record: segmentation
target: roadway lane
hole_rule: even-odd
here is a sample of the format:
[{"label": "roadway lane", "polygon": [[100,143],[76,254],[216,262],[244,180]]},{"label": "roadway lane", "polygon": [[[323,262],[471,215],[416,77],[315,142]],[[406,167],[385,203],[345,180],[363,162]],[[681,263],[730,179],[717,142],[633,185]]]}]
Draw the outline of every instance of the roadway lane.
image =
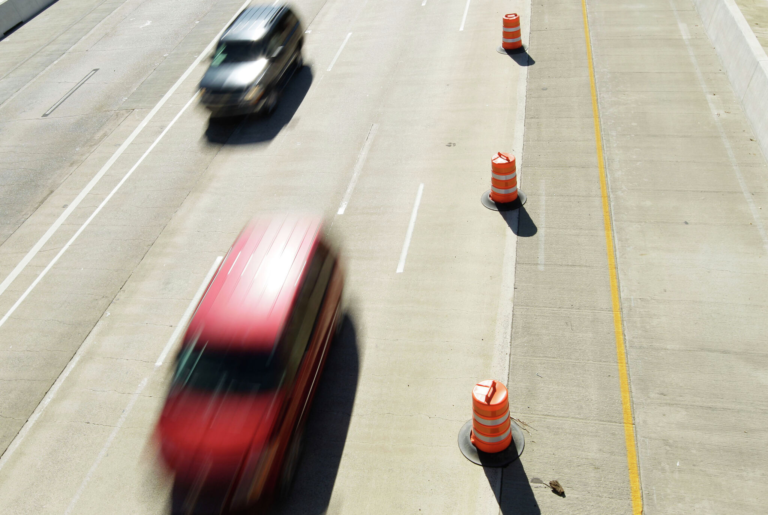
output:
[{"label": "roadway lane", "polygon": [[[134,90],[141,100],[149,97],[147,89],[153,89],[155,104],[178,77],[159,64],[164,52],[185,62],[194,48],[198,53],[212,37],[243,2],[223,4],[209,16],[202,16],[211,8],[211,2],[191,2],[183,10],[173,9],[160,2],[144,2],[139,5],[126,4],[61,57],[58,62],[23,89],[2,108],[3,180],[2,196],[4,243],[0,248],[1,300],[4,316],[108,192],[131,165],[126,162],[117,162],[78,207],[76,198],[149,111],[135,102],[133,107],[122,109],[127,97]],[[156,235],[125,231],[105,231],[114,243],[108,251],[120,257],[120,265],[100,260],[95,274],[86,273],[85,261],[93,259],[88,248],[61,263],[66,273],[41,286],[40,294],[45,296],[45,307],[25,306],[6,322],[10,331],[20,331],[3,350],[6,357],[2,362],[2,404],[5,418],[0,428],[0,447],[5,448],[30,414],[103,312]],[[145,195],[145,225],[156,224],[162,212],[173,213],[173,192],[158,185],[145,186],[155,198]],[[84,76],[96,67],[100,69],[48,117],[41,116]],[[28,254],[55,222],[62,228],[37,253]],[[140,136],[125,154],[145,151],[147,143]],[[141,134],[155,138],[163,126],[150,126]],[[29,267],[16,268],[29,255]],[[46,296],[46,289],[58,291],[60,296]],[[134,42],[140,34],[146,44]],[[38,30],[33,23],[25,29]]]},{"label": "roadway lane", "polygon": [[[216,257],[224,253],[246,220],[255,214],[292,208],[326,212],[345,247],[348,271],[348,317],[322,387],[308,433],[307,454],[289,511],[320,513],[330,508],[346,512],[491,512],[497,501],[484,471],[468,463],[455,448],[458,430],[470,415],[468,400],[473,383],[491,373],[496,349],[499,297],[510,298],[512,283],[502,270],[510,228],[503,218],[480,207],[479,194],[489,187],[488,157],[513,145],[520,67],[497,52],[501,9],[488,1],[449,5],[304,1],[297,5],[304,20],[314,20],[307,36],[308,66],[296,77],[271,120],[249,119],[238,125],[209,124],[204,112],[191,107],[177,117],[191,97],[205,64],[199,65],[0,299],[5,314],[169,124],[176,123],[0,329],[2,340],[36,356],[12,370],[18,380],[58,381],[0,463],[0,507],[12,513],[161,513],[167,509],[169,484],[157,477],[148,440],[167,385],[169,364],[154,364]],[[52,221],[54,209],[75,196],[147,112],[138,108],[87,160],[80,176],[71,176],[14,236],[0,251],[13,265]],[[344,213],[336,218],[367,137],[373,138]],[[402,273],[397,273],[418,190],[425,185]],[[77,335],[66,333],[73,324],[88,331]]]},{"label": "roadway lane", "polygon": [[[700,15],[689,1],[646,1],[641,4],[652,16],[629,12],[625,7],[597,0],[592,15],[597,77],[605,126],[606,161],[610,175],[629,364],[632,373],[641,479],[647,513],[763,513],[768,499],[768,486],[762,481],[768,461],[765,427],[768,422],[768,398],[765,393],[768,356],[766,352],[768,261],[768,166],[716,53],[704,31]],[[639,48],[633,45],[640,38],[646,43]]]},{"label": "roadway lane", "polygon": [[[500,14],[517,10],[529,21],[528,6],[475,2],[304,0],[297,7],[308,24],[307,61],[272,118],[210,125],[204,112],[188,105],[206,63],[199,64],[0,298],[1,317],[29,290],[29,294],[0,328],[3,353],[2,385],[16,404],[2,410],[5,442],[15,441],[0,460],[0,511],[10,513],[167,513],[170,484],[155,468],[150,435],[169,380],[169,362],[156,363],[217,256],[223,255],[246,220],[255,214],[295,209],[324,212],[347,252],[347,315],[311,414],[306,453],[286,513],[499,513],[568,513],[639,513],[641,502],[647,513],[759,513],[764,501],[763,403],[765,242],[761,237],[767,168],[689,2],[653,0],[631,6],[610,0],[588,1],[609,196],[602,197],[582,5],[552,1],[533,7],[527,102],[520,65],[496,53]],[[0,247],[0,270],[7,275],[132,132],[240,5],[219,3],[123,104],[134,110]],[[469,464],[456,449],[456,432],[469,417],[469,393],[476,380],[491,376],[508,377],[513,414],[531,425],[524,459],[500,475]],[[488,188],[488,157],[512,146],[522,157],[523,189],[531,196],[526,210],[506,219],[479,206],[479,193]],[[153,149],[49,271],[45,269],[148,149]],[[614,321],[625,341],[631,384],[621,380]],[[561,480],[568,497],[557,497],[533,478]],[[526,126],[524,156],[513,142],[524,141],[514,122],[524,106]],[[618,287],[610,281],[611,235],[618,260]],[[505,324],[515,285],[511,348]],[[605,210],[615,216],[606,231]]]},{"label": "roadway lane", "polygon": [[[117,3],[112,1],[72,0],[55,4],[23,29],[0,43],[0,164],[4,171],[0,193],[0,243],[6,241],[18,228],[68,176],[76,171],[105,138],[124,122],[137,106],[135,102],[126,105],[125,101],[138,88],[147,89],[146,79],[162,68],[167,59],[176,60],[179,45],[206,16],[214,2],[207,0],[186,1],[181,8],[173,7],[166,2],[130,0]],[[153,92],[171,85],[154,84]],[[84,79],[83,83],[67,96]]]},{"label": "roadway lane", "polygon": [[[535,427],[521,467],[504,476],[502,511],[512,513],[521,508],[548,513],[763,514],[768,491],[762,480],[767,462],[764,428],[768,422],[765,399],[766,269],[766,191],[768,168],[693,4],[684,0],[651,0],[628,3],[611,0],[587,0],[600,121],[602,125],[610,215],[618,269],[618,289],[610,284],[604,212],[582,6],[573,2],[552,1],[534,6],[530,53],[537,63],[530,71],[525,144],[525,189],[530,196],[528,234],[519,244],[512,354],[512,398],[526,399],[519,416]],[[617,345],[626,349],[632,402],[624,404]],[[528,491],[532,477],[560,480],[568,496],[561,500],[541,484]],[[618,343],[612,293],[621,306]],[[643,489],[632,496],[632,479]]]}]

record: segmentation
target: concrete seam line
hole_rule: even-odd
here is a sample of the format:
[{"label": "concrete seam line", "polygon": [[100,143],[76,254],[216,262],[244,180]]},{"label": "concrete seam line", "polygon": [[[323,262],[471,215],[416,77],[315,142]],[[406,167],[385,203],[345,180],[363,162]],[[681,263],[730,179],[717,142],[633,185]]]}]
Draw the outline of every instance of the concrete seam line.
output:
[{"label": "concrete seam line", "polygon": [[69,515],[75,507],[84,490],[92,478],[96,470],[106,454],[131,411],[139,396],[143,390],[147,383],[149,378],[145,377],[140,383],[135,391],[132,395],[126,407],[123,411],[116,425],[110,434],[106,442],[100,451],[95,460],[69,504],[64,515]]},{"label": "concrete seam line", "polygon": [[614,328],[622,407],[628,470],[633,515],[641,515],[643,511],[642,493],[639,472],[636,439],[625,342],[624,336],[621,304],[618,285],[618,274],[616,266],[616,255],[613,225],[611,212],[604,153],[592,49],[586,0],[581,0],[589,75],[595,137],[595,143],[599,172],[607,258],[610,283]]},{"label": "concrete seam line", "polygon": [[155,364],[155,368],[163,365],[165,359],[193,315],[196,307],[202,298],[216,271],[223,260],[223,256],[218,256],[206,275],[203,281],[187,308],[157,360]]},{"label": "concrete seam line", "polygon": [[90,192],[163,106],[173,94],[211,50],[213,46],[226,28],[251,1],[247,0],[228,23],[213,39],[142,121],[84,188],[19,263],[0,284],[0,296],[4,293],[10,285],[18,276],[71,214],[74,210]]},{"label": "concrete seam line", "polygon": [[99,71],[99,67],[92,70],[63,96],[46,111],[41,117],[47,117],[51,114],[67,100],[71,96],[83,85],[96,73]]}]

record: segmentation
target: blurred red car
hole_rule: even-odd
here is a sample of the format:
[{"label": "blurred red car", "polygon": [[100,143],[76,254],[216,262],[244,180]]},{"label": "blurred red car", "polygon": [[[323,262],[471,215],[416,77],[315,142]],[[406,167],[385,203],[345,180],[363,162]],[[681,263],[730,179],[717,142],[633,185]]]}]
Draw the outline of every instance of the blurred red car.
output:
[{"label": "blurred red car", "polygon": [[190,323],[177,356],[175,374],[156,430],[162,459],[174,474],[174,512],[220,512],[256,504],[289,491],[299,458],[304,424],[339,320],[343,277],[336,255],[321,234],[321,221],[313,218],[283,217],[252,222],[242,231],[211,282]]}]

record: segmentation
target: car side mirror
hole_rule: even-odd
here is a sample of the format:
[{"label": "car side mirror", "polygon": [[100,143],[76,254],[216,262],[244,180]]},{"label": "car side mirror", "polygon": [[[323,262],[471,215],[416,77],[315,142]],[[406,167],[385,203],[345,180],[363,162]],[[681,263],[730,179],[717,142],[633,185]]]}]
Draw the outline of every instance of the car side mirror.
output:
[{"label": "car side mirror", "polygon": [[276,48],[271,57],[272,58],[276,58],[282,51],[284,47],[282,46],[280,46]]}]

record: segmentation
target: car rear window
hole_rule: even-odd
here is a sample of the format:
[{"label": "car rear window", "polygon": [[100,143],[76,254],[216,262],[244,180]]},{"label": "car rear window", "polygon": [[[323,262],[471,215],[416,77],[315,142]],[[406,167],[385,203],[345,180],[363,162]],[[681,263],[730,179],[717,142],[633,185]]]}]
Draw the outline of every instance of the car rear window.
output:
[{"label": "car rear window", "polygon": [[249,42],[225,43],[220,44],[214,56],[210,66],[216,67],[222,64],[233,63],[246,62],[255,60],[263,56],[265,52],[265,46],[263,41]]},{"label": "car rear window", "polygon": [[283,368],[272,354],[253,352],[211,349],[204,345],[190,345],[183,349],[177,359],[173,385],[175,387],[205,391],[251,393],[276,389],[282,379]]}]

